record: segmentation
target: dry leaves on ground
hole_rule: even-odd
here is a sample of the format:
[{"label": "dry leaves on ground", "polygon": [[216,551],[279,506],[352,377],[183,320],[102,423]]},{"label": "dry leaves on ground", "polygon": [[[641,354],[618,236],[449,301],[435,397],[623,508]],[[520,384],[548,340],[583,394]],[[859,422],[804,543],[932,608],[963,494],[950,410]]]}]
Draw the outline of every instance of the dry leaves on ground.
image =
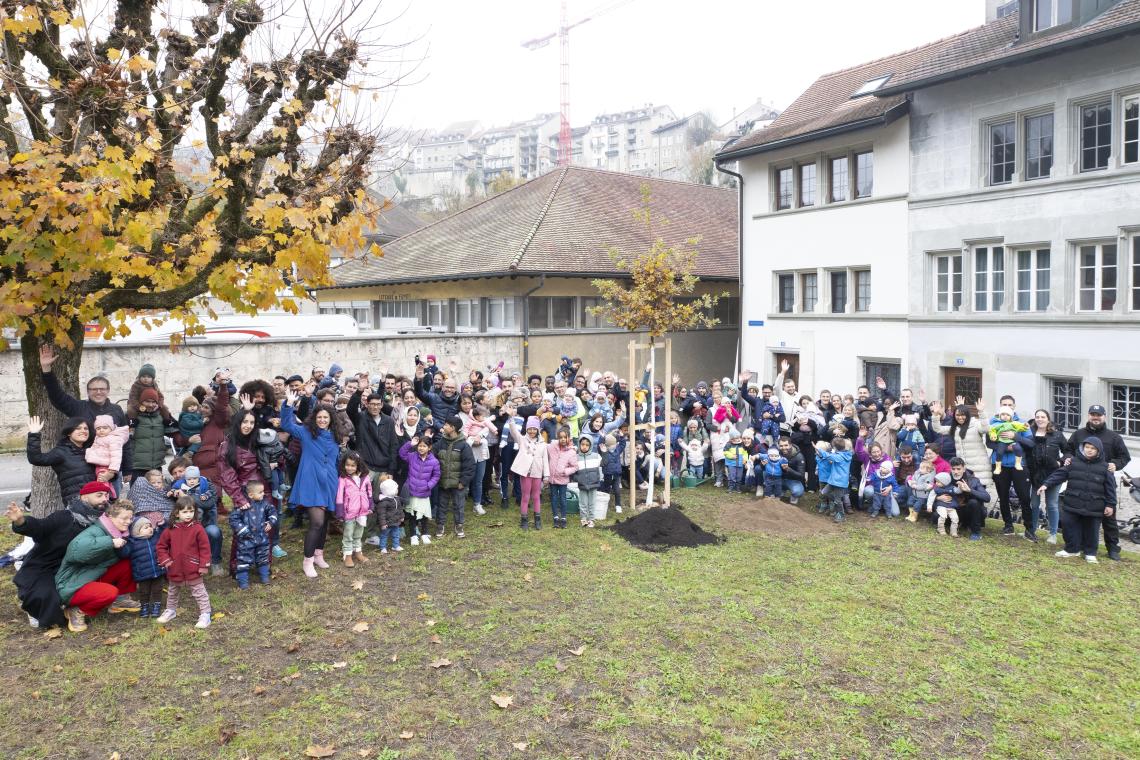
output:
[{"label": "dry leaves on ground", "polygon": [[338,661],[333,663],[331,667],[334,669],[345,669],[348,665],[347,661]]},{"label": "dry leaves on ground", "polygon": [[355,590],[362,590],[364,586],[364,580],[359,580],[359,579],[353,582],[352,587]]},{"label": "dry leaves on ground", "polygon": [[333,756],[336,752],[335,747],[331,745],[327,746],[311,744],[305,748],[305,756],[309,758],[325,758]]},{"label": "dry leaves on ground", "polygon": [[435,644],[442,644],[442,639],[438,634],[434,634],[429,638],[430,643]]},{"label": "dry leaves on ground", "polygon": [[506,695],[491,695],[491,699],[499,708],[505,709],[513,704],[513,697]]},{"label": "dry leaves on ground", "polygon": [[404,740],[408,740],[413,739],[415,735],[414,731],[406,730],[400,733],[399,738]]},{"label": "dry leaves on ground", "polygon": [[43,634],[43,638],[51,640],[53,639],[62,638],[63,634],[62,628],[55,627],[48,630]]},{"label": "dry leaves on ground", "polygon": [[573,655],[579,657],[583,655],[586,648],[585,645],[581,645],[576,648],[569,648],[567,651]]},{"label": "dry leaves on ground", "polygon": [[296,653],[300,650],[301,646],[301,642],[296,640],[286,646],[286,652],[290,654]]},{"label": "dry leaves on ground", "polygon": [[355,633],[362,633],[368,631],[370,626],[368,622],[361,621],[352,626],[352,631]]},{"label": "dry leaves on ground", "polygon": [[515,742],[511,744],[515,749],[521,752],[526,750],[529,745],[525,742]]},{"label": "dry leaves on ground", "polygon": [[430,667],[437,669],[449,666],[452,664],[450,660],[446,658],[439,658],[429,663]]}]

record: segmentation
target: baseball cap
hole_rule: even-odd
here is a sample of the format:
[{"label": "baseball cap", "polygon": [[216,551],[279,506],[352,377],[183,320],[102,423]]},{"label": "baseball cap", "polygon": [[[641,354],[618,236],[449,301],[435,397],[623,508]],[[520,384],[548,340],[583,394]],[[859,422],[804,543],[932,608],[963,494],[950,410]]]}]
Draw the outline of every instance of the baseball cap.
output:
[{"label": "baseball cap", "polygon": [[1098,415],[1102,416],[1106,415],[1106,411],[1104,406],[1098,404],[1094,404],[1088,408],[1088,414],[1093,415]]}]

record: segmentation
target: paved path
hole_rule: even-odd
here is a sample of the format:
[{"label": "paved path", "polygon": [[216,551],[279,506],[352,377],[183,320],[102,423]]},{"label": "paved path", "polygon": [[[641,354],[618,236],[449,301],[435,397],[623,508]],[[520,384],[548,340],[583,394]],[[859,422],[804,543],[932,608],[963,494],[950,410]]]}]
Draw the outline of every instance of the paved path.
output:
[{"label": "paved path", "polygon": [[0,507],[13,500],[20,502],[29,493],[33,467],[28,463],[25,454],[0,454]]}]

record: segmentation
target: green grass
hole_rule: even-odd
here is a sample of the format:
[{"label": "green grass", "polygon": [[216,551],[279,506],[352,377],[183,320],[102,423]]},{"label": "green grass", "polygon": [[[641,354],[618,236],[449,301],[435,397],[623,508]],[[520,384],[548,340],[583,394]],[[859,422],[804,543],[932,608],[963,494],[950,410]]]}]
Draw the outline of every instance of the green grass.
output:
[{"label": "green grass", "polygon": [[[228,579],[210,579],[211,596],[221,616],[207,632],[195,632],[189,610],[165,631],[124,615],[95,620],[86,634],[47,640],[27,627],[13,603],[0,623],[5,648],[0,745],[8,758],[62,757],[297,758],[311,744],[337,747],[336,758],[377,758],[571,757],[696,758],[787,757],[1076,757],[1140,757],[1134,660],[1140,646],[1135,606],[1140,590],[1136,561],[1095,565],[1052,558],[1051,547],[996,536],[992,520],[983,543],[945,538],[914,524],[853,519],[836,535],[792,539],[731,532],[725,544],[658,554],[639,551],[606,530],[519,532],[517,513],[495,510],[469,520],[466,540],[451,537],[386,558],[370,550],[371,564],[353,571],[336,566],[311,583],[299,573],[299,532],[290,532],[274,585],[240,593]],[[680,493],[688,515],[715,531],[718,513],[745,500],[706,488]],[[491,695],[512,696],[510,708],[495,707]],[[428,663],[442,656],[453,664],[434,670]]]}]

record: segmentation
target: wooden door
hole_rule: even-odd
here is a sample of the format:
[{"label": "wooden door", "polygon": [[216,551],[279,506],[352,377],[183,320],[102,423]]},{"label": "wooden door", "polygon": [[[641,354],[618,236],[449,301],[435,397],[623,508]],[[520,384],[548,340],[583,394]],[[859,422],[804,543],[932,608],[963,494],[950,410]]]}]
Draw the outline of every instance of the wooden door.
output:
[{"label": "wooden door", "polygon": [[789,362],[789,371],[783,380],[791,379],[795,381],[798,389],[799,385],[798,366],[799,368],[799,355],[796,353],[777,353],[774,355],[775,363],[775,368],[773,374],[773,378],[780,373],[780,369],[784,361]]},{"label": "wooden door", "polygon": [[956,405],[956,398],[961,395],[971,409],[971,413],[976,415],[976,401],[983,396],[982,371],[978,369],[944,367],[944,400],[947,411],[952,410]]}]

